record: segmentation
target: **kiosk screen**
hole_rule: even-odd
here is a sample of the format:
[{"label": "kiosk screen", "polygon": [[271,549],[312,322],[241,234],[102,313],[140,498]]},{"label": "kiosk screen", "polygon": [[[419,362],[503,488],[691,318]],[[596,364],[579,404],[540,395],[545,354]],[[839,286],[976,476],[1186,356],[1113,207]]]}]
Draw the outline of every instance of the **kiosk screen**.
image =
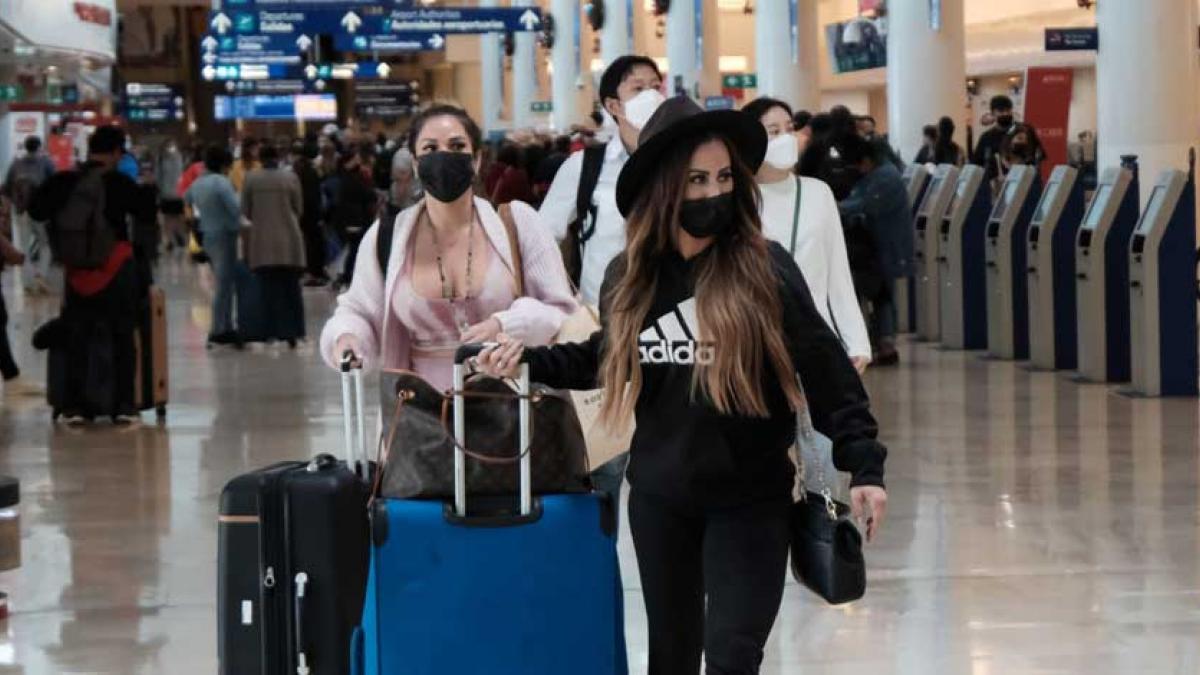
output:
[{"label": "kiosk screen", "polygon": [[1055,199],[1057,192],[1061,185],[1061,181],[1051,181],[1047,186],[1042,196],[1032,222],[1045,223]]},{"label": "kiosk screen", "polygon": [[1083,228],[1090,229],[1096,229],[1099,225],[1105,211],[1113,189],[1112,184],[1102,184],[1097,190],[1092,200],[1088,210],[1087,215],[1083,224]]},{"label": "kiosk screen", "polygon": [[1166,196],[1166,189],[1160,185],[1154,188],[1147,206],[1146,210],[1143,214],[1136,231],[1141,234],[1147,234],[1158,220],[1165,204]]},{"label": "kiosk screen", "polygon": [[933,206],[944,178],[943,176],[935,176],[931,181],[926,191],[919,215],[928,217]]}]

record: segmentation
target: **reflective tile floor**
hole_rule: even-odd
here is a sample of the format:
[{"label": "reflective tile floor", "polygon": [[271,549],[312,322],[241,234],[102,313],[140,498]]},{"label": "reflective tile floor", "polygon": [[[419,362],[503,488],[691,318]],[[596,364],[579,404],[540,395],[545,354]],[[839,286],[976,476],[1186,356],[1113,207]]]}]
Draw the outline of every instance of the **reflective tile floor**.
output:
[{"label": "reflective tile floor", "polygon": [[[1063,377],[911,344],[899,369],[872,371],[867,378],[891,453],[888,469],[892,516],[881,539],[868,550],[870,572],[868,597],[845,608],[827,608],[799,586],[790,585],[762,672],[772,675],[824,673],[938,673],[987,675],[1025,673],[1200,673],[1200,449],[1197,401],[1132,400],[1104,387],[1075,385]],[[167,424],[127,431],[55,429],[41,400],[3,399],[0,411],[0,471],[22,479],[23,567],[0,575],[0,589],[10,593],[13,615],[0,629],[0,673],[215,673],[216,501],[229,477],[270,462],[341,448],[338,378],[320,366],[314,352],[206,352],[203,341],[208,317],[204,291],[191,267],[175,265],[160,274],[169,294],[171,403]],[[5,279],[14,341],[28,374],[42,378],[44,358],[28,349],[30,331],[55,310],[48,301],[24,302]],[[635,673],[645,673],[644,616],[627,532],[623,541],[630,650]],[[330,306],[328,292],[307,293],[313,334]]]}]

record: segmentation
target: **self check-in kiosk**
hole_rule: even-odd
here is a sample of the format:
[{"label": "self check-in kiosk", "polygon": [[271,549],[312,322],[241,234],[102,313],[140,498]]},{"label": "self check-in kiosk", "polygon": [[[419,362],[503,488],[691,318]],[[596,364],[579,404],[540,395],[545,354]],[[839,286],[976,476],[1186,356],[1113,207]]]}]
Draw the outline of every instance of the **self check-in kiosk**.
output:
[{"label": "self check-in kiosk", "polygon": [[1083,218],[1084,204],[1083,186],[1077,169],[1063,165],[1054,168],[1033,216],[1027,238],[1030,356],[1033,368],[1047,370],[1073,370],[1077,368],[1077,315],[1075,289],[1075,248],[1076,234]]},{"label": "self check-in kiosk", "polygon": [[984,187],[985,170],[981,167],[969,165],[960,170],[954,195],[940,226],[938,259],[940,285],[940,338],[944,347],[952,349],[983,349],[987,347],[986,286],[984,239],[991,206],[990,190]]},{"label": "self check-in kiosk", "polygon": [[1165,171],[1155,184],[1146,208],[1132,237],[1129,253],[1129,293],[1131,326],[1132,388],[1134,393],[1147,396],[1196,396],[1198,392],[1198,353],[1197,330],[1195,201],[1194,172]]},{"label": "self check-in kiosk", "polygon": [[930,178],[930,173],[925,165],[917,164],[910,164],[905,169],[903,173],[903,179],[908,190],[909,200],[915,216],[929,182]]},{"label": "self check-in kiosk", "polygon": [[958,167],[946,164],[938,166],[931,181],[924,200],[914,222],[915,235],[916,301],[917,335],[920,340],[935,341],[940,338],[940,280],[939,267],[940,229],[952,199],[956,193],[959,171]]},{"label": "self check-in kiosk", "polygon": [[1077,235],[1076,244],[1076,284],[1078,319],[1078,380],[1094,382],[1128,382],[1130,378],[1129,256],[1131,237],[1139,218],[1139,197],[1136,158],[1124,157],[1122,167],[1105,169]]},{"label": "self check-in kiosk", "polygon": [[994,358],[1022,360],[1029,357],[1029,349],[1026,243],[1028,227],[1040,195],[1040,183],[1037,178],[1037,167],[1018,165],[1011,168],[1002,185],[987,226],[985,245],[987,290],[988,354]]},{"label": "self check-in kiosk", "polygon": [[[899,333],[910,333],[915,330],[916,322],[916,306],[914,301],[916,281],[914,276],[909,278],[898,280],[895,286],[896,297],[894,299],[898,320],[897,329]],[[920,208],[930,181],[930,173],[924,164],[909,164],[903,172],[903,179],[907,188],[914,219]]]}]

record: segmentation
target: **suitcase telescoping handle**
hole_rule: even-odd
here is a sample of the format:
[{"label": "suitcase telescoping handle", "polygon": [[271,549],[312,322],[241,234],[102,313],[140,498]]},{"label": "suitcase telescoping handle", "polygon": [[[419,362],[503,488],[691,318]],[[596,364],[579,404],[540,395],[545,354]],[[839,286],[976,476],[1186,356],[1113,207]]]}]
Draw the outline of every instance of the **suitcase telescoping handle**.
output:
[{"label": "suitcase telescoping handle", "polygon": [[364,410],[364,387],[362,377],[362,362],[352,352],[348,351],[343,354],[340,366],[342,381],[344,434],[347,465],[358,475],[365,478],[368,459]]},{"label": "suitcase telescoping handle", "polygon": [[[454,431],[456,442],[454,452],[454,464],[455,514],[460,518],[467,518],[466,475],[466,456],[463,450],[466,444],[464,387],[466,363],[494,344],[463,345],[456,352],[453,370],[454,418]],[[518,377],[516,381],[519,399],[519,430],[520,516],[525,517],[530,515],[533,507],[532,492],[531,459],[528,451],[531,443],[531,410],[529,369],[523,358]]]}]

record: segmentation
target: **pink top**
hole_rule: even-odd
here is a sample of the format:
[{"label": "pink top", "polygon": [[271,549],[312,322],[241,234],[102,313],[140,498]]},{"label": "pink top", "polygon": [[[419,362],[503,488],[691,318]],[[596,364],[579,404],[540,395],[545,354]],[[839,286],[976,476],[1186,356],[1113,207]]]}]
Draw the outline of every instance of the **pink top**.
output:
[{"label": "pink top", "polygon": [[[339,358],[333,347],[340,336],[354,335],[365,353],[361,355],[367,368],[407,369],[412,366],[413,334],[396,311],[395,303],[384,300],[396,298],[401,278],[406,277],[404,261],[408,259],[415,219],[421,203],[404,211],[397,217],[387,276],[383,275],[376,257],[377,223],[366,232],[359,249],[351,287],[338,298],[336,309],[321,333],[321,355],[331,367],[337,368]],[[522,255],[525,297],[515,299],[506,310],[493,312],[505,333],[531,346],[545,345],[552,341],[566,318],[577,309],[563,264],[560,251],[551,231],[545,227],[532,207],[520,202],[512,202],[512,209]],[[485,200],[476,197],[475,204],[481,224],[497,260],[511,274],[513,259],[507,232],[495,209]]]},{"label": "pink top", "polygon": [[492,250],[482,286],[478,293],[467,299],[450,300],[441,298],[431,299],[420,294],[413,285],[411,273],[414,265],[415,246],[408,256],[392,302],[393,312],[409,332],[411,341],[409,369],[418,374],[439,390],[446,391],[452,389],[452,369],[454,352],[461,344],[461,324],[474,325],[509,308],[515,300],[515,285],[509,272],[496,251]]}]

